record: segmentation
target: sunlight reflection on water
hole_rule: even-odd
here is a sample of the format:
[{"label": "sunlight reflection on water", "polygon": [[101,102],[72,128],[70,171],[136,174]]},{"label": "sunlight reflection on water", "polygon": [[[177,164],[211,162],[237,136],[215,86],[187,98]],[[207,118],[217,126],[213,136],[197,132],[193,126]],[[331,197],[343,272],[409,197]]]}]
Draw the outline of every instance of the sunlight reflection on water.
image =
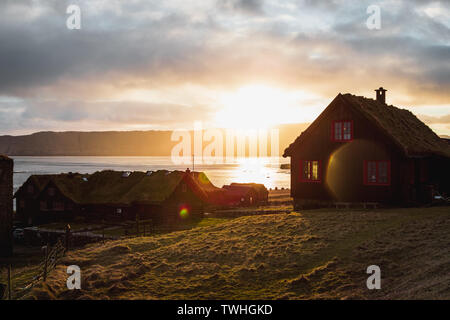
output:
[{"label": "sunlight reflection on water", "polygon": [[[29,176],[33,174],[50,174],[68,172],[90,173],[103,170],[136,171],[159,170],[163,169],[172,170],[184,170],[189,166],[192,170],[192,165],[174,165],[169,157],[11,157],[15,160],[14,167],[14,190],[24,183]],[[290,179],[289,170],[280,169],[280,164],[289,162],[289,159],[267,157],[269,158],[241,158],[237,159],[231,163],[219,164],[195,164],[195,171],[204,171],[210,179],[212,183],[219,187],[232,182],[251,182],[262,183],[268,188],[280,187],[288,188],[290,184]]]}]

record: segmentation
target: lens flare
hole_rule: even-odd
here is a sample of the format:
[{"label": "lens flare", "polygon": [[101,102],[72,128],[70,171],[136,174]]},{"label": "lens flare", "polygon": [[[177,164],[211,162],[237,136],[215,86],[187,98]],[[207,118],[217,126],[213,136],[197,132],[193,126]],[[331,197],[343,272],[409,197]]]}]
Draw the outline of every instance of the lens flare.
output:
[{"label": "lens flare", "polygon": [[189,213],[189,212],[188,208],[184,207],[182,207],[179,212],[180,217],[183,218],[183,219],[188,217]]}]

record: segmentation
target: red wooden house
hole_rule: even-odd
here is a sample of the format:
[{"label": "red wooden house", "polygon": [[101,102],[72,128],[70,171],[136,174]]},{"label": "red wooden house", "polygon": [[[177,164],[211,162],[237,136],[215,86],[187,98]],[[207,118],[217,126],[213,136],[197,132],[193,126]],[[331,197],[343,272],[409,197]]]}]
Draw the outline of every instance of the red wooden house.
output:
[{"label": "red wooden house", "polygon": [[255,206],[264,205],[268,203],[268,191],[263,184],[249,183],[232,183],[229,185],[224,185],[223,188],[226,192],[224,197],[225,201],[223,204],[225,206]]},{"label": "red wooden house", "polygon": [[291,157],[291,193],[296,208],[329,204],[333,202],[374,202],[407,205],[430,202],[436,193],[450,193],[450,146],[408,110],[398,108],[385,103],[385,88],[376,89],[376,100],[349,94],[338,94],[335,98],[319,116],[285,151],[283,157]]}]

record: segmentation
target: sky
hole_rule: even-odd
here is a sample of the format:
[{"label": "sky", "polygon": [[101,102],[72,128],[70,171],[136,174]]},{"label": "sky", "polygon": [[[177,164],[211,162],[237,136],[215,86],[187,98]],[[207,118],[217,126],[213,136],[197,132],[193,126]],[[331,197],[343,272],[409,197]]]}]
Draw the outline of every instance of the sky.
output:
[{"label": "sky", "polygon": [[[0,134],[27,134],[38,131],[79,131],[178,129],[192,128],[195,121],[202,121],[204,127],[264,127],[284,123],[312,122],[339,92],[374,97],[374,89],[382,86],[387,89],[387,103],[412,111],[438,134],[450,136],[450,1],[394,0],[377,1],[311,0],[157,0],[0,0]],[[71,15],[66,13],[67,6],[77,4],[81,11],[81,29],[68,29],[66,23]],[[367,20],[373,15],[368,6],[380,7],[380,29],[367,27]]]}]

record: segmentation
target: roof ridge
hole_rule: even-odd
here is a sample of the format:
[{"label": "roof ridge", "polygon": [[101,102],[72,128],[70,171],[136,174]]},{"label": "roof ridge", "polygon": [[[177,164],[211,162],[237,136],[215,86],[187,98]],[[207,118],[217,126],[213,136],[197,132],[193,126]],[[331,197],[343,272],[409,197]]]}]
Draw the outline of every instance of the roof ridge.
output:
[{"label": "roof ridge", "polygon": [[285,150],[283,156],[289,156],[295,146],[303,141],[304,137],[316,122],[333,103],[339,97],[359,112],[375,125],[395,143],[403,152],[407,156],[424,156],[437,155],[450,158],[450,145],[442,140],[433,130],[417,117],[414,113],[407,109],[383,103],[374,99],[347,93],[343,94],[339,93],[318,117],[314,120],[312,124],[295,139]]},{"label": "roof ridge", "polygon": [[[412,112],[407,109],[385,104],[373,99],[361,96],[357,96],[349,94],[346,98],[350,96],[352,101],[357,103],[364,114],[375,120],[379,127],[395,141],[405,152],[409,156],[418,154],[422,155],[427,154],[438,154],[443,156],[450,157],[450,148],[447,144],[445,147],[438,135]],[[387,116],[380,111],[386,111],[392,114]],[[370,104],[373,104],[377,107],[370,109]],[[397,117],[399,119],[389,119],[389,116]],[[405,133],[402,129],[410,129]],[[392,122],[396,122],[394,126]],[[365,102],[369,104],[363,104]]]}]

